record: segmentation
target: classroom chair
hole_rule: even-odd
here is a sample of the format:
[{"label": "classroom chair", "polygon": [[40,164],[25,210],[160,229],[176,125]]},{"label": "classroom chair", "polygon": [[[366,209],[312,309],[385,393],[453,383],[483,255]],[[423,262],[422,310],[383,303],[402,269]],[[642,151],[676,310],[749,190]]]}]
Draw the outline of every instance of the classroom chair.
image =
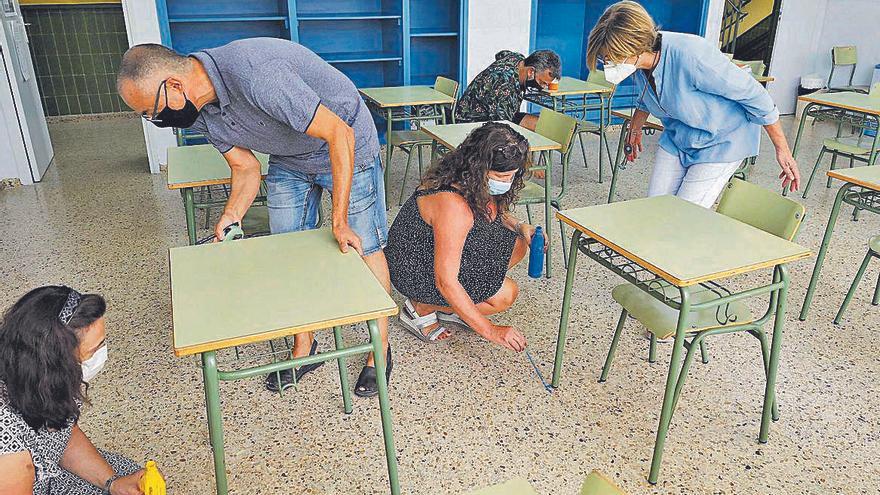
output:
[{"label": "classroom chair", "polygon": [[[802,197],[806,198],[819,166],[826,152],[832,155],[830,169],[835,171],[838,155],[849,159],[851,168],[855,161],[868,163],[872,151],[880,150],[880,141],[876,145],[874,136],[867,136],[864,118],[860,124],[854,124],[854,130],[858,134],[849,136],[842,136],[844,121],[839,121],[836,137],[823,140],[823,145],[804,190]],[[880,83],[875,83],[869,94],[870,98],[875,99],[880,103]],[[829,177],[826,182],[826,188],[831,188],[832,178]]]},{"label": "classroom chair", "polygon": [[[841,319],[849,304],[872,258],[876,258],[880,259],[880,234],[870,239],[867,253],[862,263],[859,268],[847,294],[839,310],[834,319],[834,324],[839,324]],[[880,302],[880,274],[875,287],[871,305],[877,306]]]},{"label": "classroom chair", "polygon": [[[585,168],[588,164],[583,138],[583,134],[592,134],[597,136],[601,136],[601,128],[599,124],[586,120],[588,111],[584,110],[583,118],[577,121],[578,125],[576,132],[582,153]],[[597,69],[589,72],[589,73],[586,81],[607,87],[613,92],[615,86],[605,80],[604,71]],[[600,115],[600,119],[606,119],[605,124],[605,130],[607,131],[610,124],[610,114],[611,98],[608,98],[607,107],[604,115]],[[602,183],[604,174],[601,157],[597,166],[598,182]],[[610,146],[606,135],[604,139],[606,155],[608,159],[609,166],[613,166],[611,162]],[[600,146],[600,156],[602,151]]]},{"label": "classroom chair", "polygon": [[580,490],[580,495],[626,495],[626,493],[621,489],[611,480],[597,470],[593,470],[585,479]]},{"label": "classroom chair", "polygon": [[[526,206],[529,223],[532,223],[530,204],[543,204],[546,210],[545,219],[545,230],[549,240],[552,231],[551,224],[550,208],[561,209],[560,203],[566,189],[568,169],[575,132],[578,124],[575,119],[567,115],[543,107],[540,113],[536,126],[535,132],[562,145],[559,150],[561,169],[561,180],[558,194],[549,196],[549,202],[545,193],[545,187],[531,180],[527,180],[523,189],[519,192],[517,204]],[[531,167],[532,170],[545,170],[545,177],[549,178],[552,168],[553,152],[540,154],[540,161]],[[567,263],[567,255],[566,240],[560,220],[560,233],[562,237],[563,253]],[[550,256],[546,256],[547,278],[551,277]],[[544,163],[545,156],[551,163]]]},{"label": "classroom chair", "polygon": [[[805,208],[795,201],[745,181],[733,178],[727,185],[716,211],[722,214],[784,239],[793,240],[797,234],[805,214]],[[724,310],[727,321],[736,322],[735,326],[719,324],[718,310],[722,307],[698,311],[691,313],[691,328],[685,337],[686,355],[682,365],[672,400],[672,410],[674,411],[691,364],[695,356],[695,349],[700,349],[704,364],[708,359],[705,347],[705,338],[714,335],[746,332],[759,339],[765,374],[769,375],[770,346],[762,325],[772,317],[773,303],[763,316],[756,318],[742,301],[729,303]],[[649,362],[656,362],[656,340],[675,336],[679,313],[630,283],[626,283],[613,288],[612,298],[621,305],[622,309],[599,381],[603,383],[607,379],[627,316],[631,316],[642,324],[650,334]],[[716,284],[706,283],[692,292],[692,301],[696,304],[719,298],[726,294]],[[665,283],[656,289],[672,299],[677,293],[677,288]],[[775,399],[772,405],[772,417],[774,421],[778,419],[778,409]]]},{"label": "classroom chair", "polygon": [[[828,90],[831,92],[850,91],[864,93],[868,92],[867,86],[856,86],[851,83],[855,73],[857,62],[857,48],[854,46],[837,46],[832,48],[831,53],[832,62],[827,83]],[[832,86],[832,81],[835,71],[838,67],[850,69],[847,85],[843,86]]]},{"label": "classroom chair", "polygon": [[[432,147],[433,140],[422,131],[418,130],[410,130],[392,131],[391,135],[392,157],[394,148],[398,148],[407,154],[407,161],[400,191],[398,206],[402,205],[407,179],[411,164],[414,148],[417,154],[419,170],[419,176],[421,177],[423,170],[422,147]],[[447,123],[454,123],[454,115],[459,87],[459,82],[438,75],[433,89],[456,99],[447,113],[445,109],[440,109],[445,113]],[[421,127],[421,121],[416,121],[418,126]]]}]

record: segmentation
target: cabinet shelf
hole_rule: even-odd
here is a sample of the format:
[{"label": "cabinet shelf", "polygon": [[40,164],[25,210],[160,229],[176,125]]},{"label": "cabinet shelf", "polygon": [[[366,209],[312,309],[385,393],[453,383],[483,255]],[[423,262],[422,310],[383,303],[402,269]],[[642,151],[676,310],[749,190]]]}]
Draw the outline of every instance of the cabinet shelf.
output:
[{"label": "cabinet shelf", "polygon": [[286,23],[288,19],[286,15],[246,15],[248,14],[239,15],[229,14],[231,15],[220,14],[218,15],[193,15],[169,17],[169,23],[195,23],[218,22],[231,22],[254,21],[282,21]]},{"label": "cabinet shelf", "polygon": [[426,28],[413,28],[410,32],[410,37],[456,37],[460,34],[456,31],[452,30]]},{"label": "cabinet shelf", "polygon": [[332,53],[318,53],[319,56],[330,63],[352,63],[375,62],[402,61],[402,55],[397,53],[387,52],[336,52]]},{"label": "cabinet shelf", "polygon": [[376,12],[366,12],[364,13],[301,13],[296,17],[300,21],[333,21],[337,20],[341,21],[350,20],[379,20],[400,19],[403,17],[399,14]]}]

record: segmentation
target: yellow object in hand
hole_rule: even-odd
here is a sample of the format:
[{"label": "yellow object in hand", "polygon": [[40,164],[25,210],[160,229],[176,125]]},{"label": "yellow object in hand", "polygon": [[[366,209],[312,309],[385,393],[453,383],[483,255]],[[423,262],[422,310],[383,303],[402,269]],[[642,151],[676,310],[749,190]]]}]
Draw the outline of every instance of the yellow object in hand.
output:
[{"label": "yellow object in hand", "polygon": [[164,479],[158,469],[155,461],[149,460],[146,464],[144,473],[139,482],[139,487],[145,495],[166,495],[166,484]]}]

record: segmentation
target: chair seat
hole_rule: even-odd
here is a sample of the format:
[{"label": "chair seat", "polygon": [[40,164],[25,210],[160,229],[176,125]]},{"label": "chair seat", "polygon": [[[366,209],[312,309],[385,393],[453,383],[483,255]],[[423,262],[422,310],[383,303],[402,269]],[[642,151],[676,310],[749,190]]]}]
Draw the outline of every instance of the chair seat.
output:
[{"label": "chair seat", "polygon": [[844,86],[829,88],[829,92],[843,92],[845,91],[862,93],[868,94],[869,90],[868,86],[864,85],[847,85],[849,86]]},{"label": "chair seat", "polygon": [[601,473],[595,470],[593,470],[585,479],[580,491],[580,495],[626,495],[616,484]]},{"label": "chair seat", "polygon": [[880,235],[874,237],[869,240],[869,249],[876,253],[880,254]]},{"label": "chair seat", "polygon": [[[662,339],[675,335],[678,317],[678,311],[664,304],[634,285],[628,283],[619,285],[612,290],[612,298],[618,303],[631,315],[646,327],[649,332]],[[703,310],[691,313],[688,334],[725,326],[718,322],[718,316],[730,315],[735,318],[735,324],[751,323],[754,319],[749,309],[739,301],[728,304],[727,312],[723,306]],[[699,286],[691,291],[691,304],[700,303],[720,298],[715,292]],[[676,298],[680,295],[678,288],[664,282],[662,286],[663,293],[670,298]]]},{"label": "chair seat", "polygon": [[429,143],[433,140],[426,134],[420,130],[415,131],[409,130],[403,131],[392,131],[391,136],[391,142],[392,146],[408,146],[420,143]]},{"label": "chair seat", "polygon": [[577,128],[576,132],[579,133],[588,132],[593,133],[598,132],[601,130],[599,125],[595,123],[589,121],[581,120],[577,120]]},{"label": "chair seat", "polygon": [[833,151],[854,155],[866,155],[870,154],[873,141],[873,137],[862,137],[861,142],[857,136],[850,136],[846,137],[824,139],[823,142],[824,147]]},{"label": "chair seat", "polygon": [[525,186],[518,194],[517,204],[526,204],[543,203],[545,199],[544,187],[532,181],[525,181]]}]

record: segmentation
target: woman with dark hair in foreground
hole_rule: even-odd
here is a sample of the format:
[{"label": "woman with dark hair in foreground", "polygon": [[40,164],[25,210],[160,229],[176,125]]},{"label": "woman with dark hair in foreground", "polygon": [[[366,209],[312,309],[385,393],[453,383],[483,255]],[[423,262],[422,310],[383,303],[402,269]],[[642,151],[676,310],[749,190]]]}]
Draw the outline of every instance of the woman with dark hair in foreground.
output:
[{"label": "woman with dark hair in foreground", "polygon": [[525,256],[536,228],[518,220],[509,213],[518,192],[523,188],[529,153],[528,141],[506,124],[488,123],[473,131],[459,147],[445,156],[427,172],[420,186],[401,209],[389,231],[386,252],[393,286],[407,298],[400,316],[401,325],[426,343],[442,340],[452,335],[437,320],[455,323],[469,327],[488,340],[518,352],[526,348],[526,339],[516,328],[494,324],[486,317],[507,310],[518,297],[518,285],[505,274]]},{"label": "woman with dark hair in foreground", "polygon": [[90,380],[103,368],[107,358],[104,317],[106,303],[101,295],[80,293],[64,286],[45,286],[30,291],[6,311],[0,324],[0,492],[4,495],[103,495],[139,495],[138,482],[142,474],[138,465],[125,457],[97,450],[77,424]]}]

